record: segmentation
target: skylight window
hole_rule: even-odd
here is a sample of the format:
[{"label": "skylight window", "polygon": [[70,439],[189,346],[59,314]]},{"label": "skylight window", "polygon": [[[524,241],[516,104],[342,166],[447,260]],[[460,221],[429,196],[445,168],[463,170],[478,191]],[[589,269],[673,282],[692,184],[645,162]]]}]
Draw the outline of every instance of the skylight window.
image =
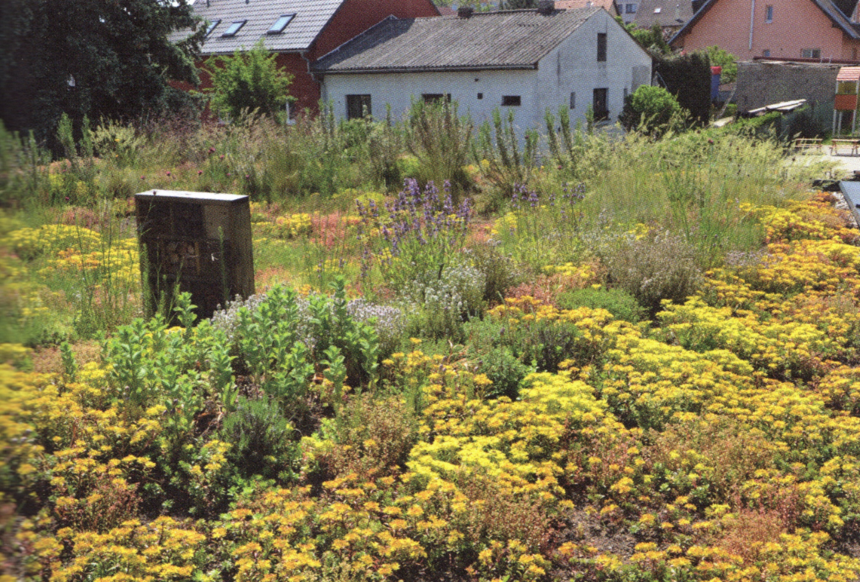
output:
[{"label": "skylight window", "polygon": [[236,35],[237,33],[248,20],[243,20],[241,21],[236,21],[232,23],[229,27],[222,35],[222,37],[231,37]]},{"label": "skylight window", "polygon": [[205,35],[205,37],[208,37],[218,25],[221,21],[222,20],[218,19],[208,24]]},{"label": "skylight window", "polygon": [[267,32],[267,34],[278,34],[283,32],[286,27],[291,21],[295,16],[294,12],[293,14],[289,14],[280,16]]}]

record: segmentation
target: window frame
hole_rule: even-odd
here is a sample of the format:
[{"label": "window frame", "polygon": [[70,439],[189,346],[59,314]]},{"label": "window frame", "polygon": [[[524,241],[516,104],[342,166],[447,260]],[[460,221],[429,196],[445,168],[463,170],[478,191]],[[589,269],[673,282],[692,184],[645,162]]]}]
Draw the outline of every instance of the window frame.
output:
[{"label": "window frame", "polygon": [[808,59],[821,59],[821,48],[805,48],[801,50],[801,58]]},{"label": "window frame", "polygon": [[[610,116],[608,105],[608,99],[609,95],[608,91],[608,87],[593,88],[593,94],[592,109],[595,121],[605,121],[609,120]],[[602,99],[605,109],[601,110],[597,108],[599,92],[602,92],[603,97]]]},{"label": "window frame", "polygon": [[597,33],[597,62],[606,62],[608,54],[608,37],[607,33],[603,32],[604,33]]},{"label": "window frame", "polygon": [[773,23],[774,11],[774,5],[766,5],[765,10],[765,23]]},{"label": "window frame", "polygon": [[[267,31],[266,34],[269,35],[281,34],[292,21],[295,17],[297,13],[289,13],[279,16],[278,18]],[[277,28],[278,23],[285,19],[286,19],[283,25]]]},{"label": "window frame", "polygon": [[236,35],[243,27],[247,23],[247,19],[243,20],[233,21],[224,33],[221,34],[221,37],[235,37]]},{"label": "window frame", "polygon": [[216,19],[208,24],[206,31],[204,35],[204,38],[208,38],[214,31],[221,22],[223,20],[219,19]]},{"label": "window frame", "polygon": [[450,93],[422,93],[421,95],[423,102],[427,104],[443,102],[450,104],[452,101],[452,97]]},{"label": "window frame", "polygon": [[[372,117],[372,94],[348,94],[345,96],[346,106],[346,116],[347,120],[358,119],[363,119],[366,117]],[[360,109],[360,113],[356,114],[358,109]]]}]

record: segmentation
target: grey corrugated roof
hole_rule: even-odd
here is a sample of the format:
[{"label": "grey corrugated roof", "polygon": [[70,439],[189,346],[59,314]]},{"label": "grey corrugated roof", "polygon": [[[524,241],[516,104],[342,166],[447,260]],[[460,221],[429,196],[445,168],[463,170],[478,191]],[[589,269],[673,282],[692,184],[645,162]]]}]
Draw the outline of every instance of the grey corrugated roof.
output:
[{"label": "grey corrugated roof", "polygon": [[[232,53],[241,48],[252,48],[261,38],[267,49],[276,52],[306,51],[345,0],[246,0],[208,0],[196,0],[193,6],[194,14],[209,22],[221,21],[203,43],[201,49],[203,55]],[[267,31],[281,15],[296,13],[296,15],[281,34],[268,35]],[[231,23],[239,20],[248,20],[234,37],[221,37]],[[188,35],[187,31],[175,32],[171,40],[178,41]]]},{"label": "grey corrugated roof", "polygon": [[[633,20],[640,28],[650,28],[655,24],[663,27],[680,27],[693,17],[694,12],[691,0],[640,0],[635,16]],[[654,11],[659,9],[659,13]]]},{"label": "grey corrugated roof", "polygon": [[389,18],[317,61],[312,68],[315,72],[336,73],[363,71],[468,70],[502,68],[534,68],[541,59],[591,17],[604,9],[597,7],[574,10],[556,10],[548,14],[541,14],[533,10],[527,10],[475,13],[469,18],[450,16],[428,18],[400,19]]}]

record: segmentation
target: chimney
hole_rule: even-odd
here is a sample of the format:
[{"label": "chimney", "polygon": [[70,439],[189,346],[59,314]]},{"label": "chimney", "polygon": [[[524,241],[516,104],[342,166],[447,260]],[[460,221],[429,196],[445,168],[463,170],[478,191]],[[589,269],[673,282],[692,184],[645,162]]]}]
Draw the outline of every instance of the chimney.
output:
[{"label": "chimney", "polygon": [[460,6],[457,13],[459,18],[469,18],[472,16],[474,11],[472,7],[468,6]]},{"label": "chimney", "polygon": [[548,15],[553,13],[555,9],[555,5],[554,0],[540,0],[538,6],[538,13],[545,15]]}]

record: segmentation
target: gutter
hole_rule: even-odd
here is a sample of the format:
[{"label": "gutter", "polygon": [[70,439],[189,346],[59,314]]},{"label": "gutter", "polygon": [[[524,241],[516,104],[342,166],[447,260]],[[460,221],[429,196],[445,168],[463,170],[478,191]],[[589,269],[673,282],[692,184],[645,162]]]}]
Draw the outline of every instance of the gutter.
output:
[{"label": "gutter", "polygon": [[537,64],[530,64],[528,65],[515,65],[481,66],[431,67],[409,67],[387,68],[361,68],[342,70],[333,70],[319,69],[313,72],[317,74],[327,75],[348,74],[374,74],[397,73],[449,72],[472,72],[502,70],[538,70]]}]

